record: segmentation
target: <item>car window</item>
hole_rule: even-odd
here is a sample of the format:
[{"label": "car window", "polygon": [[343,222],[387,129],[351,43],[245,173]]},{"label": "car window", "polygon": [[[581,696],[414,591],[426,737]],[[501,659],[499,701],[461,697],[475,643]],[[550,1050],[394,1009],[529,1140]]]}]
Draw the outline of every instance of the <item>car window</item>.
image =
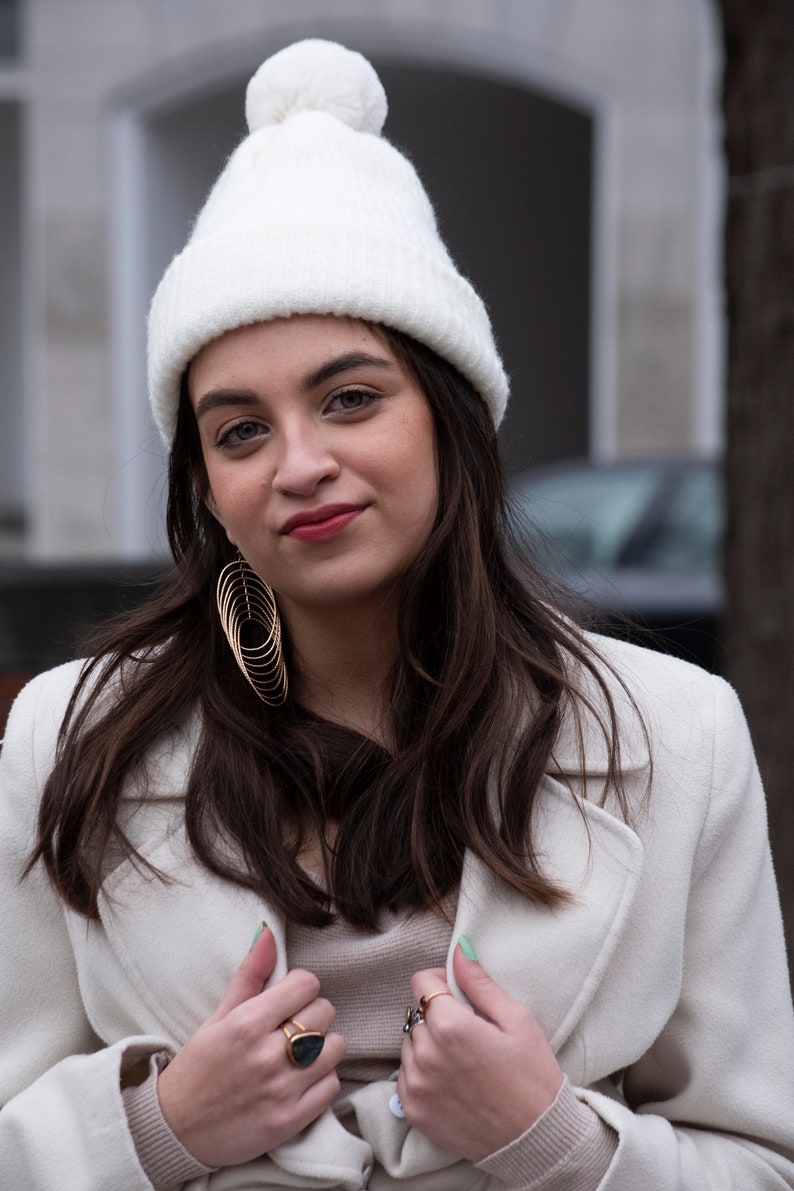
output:
[{"label": "car window", "polygon": [[554,566],[591,567],[608,567],[616,565],[625,547],[643,516],[660,480],[659,472],[652,468],[626,468],[614,470],[569,471],[536,476],[520,486],[517,493],[523,514],[530,524],[533,541],[546,562]]},{"label": "car window", "polygon": [[648,539],[642,562],[645,566],[669,572],[707,572],[715,570],[719,566],[724,524],[722,481],[720,473],[716,470],[703,468],[682,473],[680,481],[673,490],[655,531]]}]

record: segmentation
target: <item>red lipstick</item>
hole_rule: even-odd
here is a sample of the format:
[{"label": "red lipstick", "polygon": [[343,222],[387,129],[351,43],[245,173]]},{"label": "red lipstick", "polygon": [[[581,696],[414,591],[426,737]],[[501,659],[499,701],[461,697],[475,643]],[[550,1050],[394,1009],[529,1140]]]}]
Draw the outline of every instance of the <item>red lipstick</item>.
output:
[{"label": "red lipstick", "polygon": [[307,542],[319,541],[335,536],[340,533],[363,511],[365,506],[359,506],[336,504],[296,514],[285,521],[279,533]]}]

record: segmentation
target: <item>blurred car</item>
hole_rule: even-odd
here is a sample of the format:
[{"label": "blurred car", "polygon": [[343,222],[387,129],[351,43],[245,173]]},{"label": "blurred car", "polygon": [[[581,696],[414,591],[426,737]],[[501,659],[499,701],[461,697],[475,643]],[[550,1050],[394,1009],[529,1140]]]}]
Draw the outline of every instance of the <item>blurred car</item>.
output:
[{"label": "blurred car", "polygon": [[723,620],[724,598],[721,563],[725,518],[723,480],[719,465],[705,459],[596,462],[577,460],[542,467],[517,477],[510,486],[518,520],[540,565],[569,589],[571,609],[581,614],[591,610],[600,628],[695,661],[716,673],[723,669]]}]

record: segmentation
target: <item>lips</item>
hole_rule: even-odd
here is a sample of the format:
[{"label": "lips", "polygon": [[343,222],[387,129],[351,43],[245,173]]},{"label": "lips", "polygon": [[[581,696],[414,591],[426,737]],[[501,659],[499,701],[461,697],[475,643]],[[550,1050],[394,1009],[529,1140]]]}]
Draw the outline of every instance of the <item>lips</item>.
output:
[{"label": "lips", "polygon": [[364,509],[364,505],[334,504],[296,514],[285,521],[280,530],[280,534],[304,541],[313,541],[333,536],[343,531]]}]

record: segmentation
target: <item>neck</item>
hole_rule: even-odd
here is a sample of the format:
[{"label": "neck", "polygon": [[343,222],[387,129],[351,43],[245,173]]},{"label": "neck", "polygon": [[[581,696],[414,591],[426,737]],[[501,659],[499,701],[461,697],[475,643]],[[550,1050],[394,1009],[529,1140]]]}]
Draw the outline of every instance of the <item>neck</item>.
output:
[{"label": "neck", "polygon": [[295,699],[313,712],[369,736],[387,745],[390,734],[386,723],[386,688],[388,676],[397,655],[397,631],[395,610],[382,606],[345,606],[317,611],[291,605],[280,610],[290,636],[294,658],[290,675],[290,683]]}]

